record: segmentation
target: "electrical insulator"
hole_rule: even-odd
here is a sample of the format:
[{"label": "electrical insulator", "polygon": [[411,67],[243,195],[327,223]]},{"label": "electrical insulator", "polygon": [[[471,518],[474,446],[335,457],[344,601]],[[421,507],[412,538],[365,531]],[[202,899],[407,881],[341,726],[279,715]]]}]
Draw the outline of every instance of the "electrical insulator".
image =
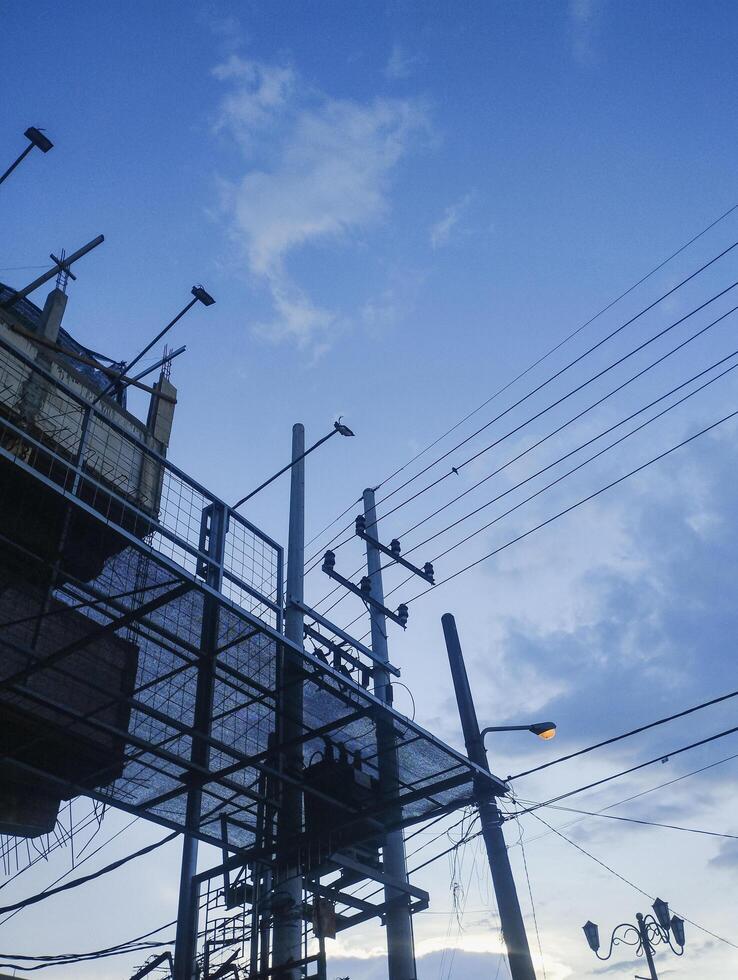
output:
[{"label": "electrical insulator", "polygon": [[366,520],[364,515],[357,515],[355,525],[355,530],[357,534],[361,534],[365,532],[366,528]]},{"label": "electrical insulator", "polygon": [[366,576],[363,576],[360,582],[360,587],[361,591],[364,595],[368,597],[371,593],[372,590],[370,577]]},{"label": "electrical insulator", "polygon": [[390,551],[394,557],[399,557],[401,550],[400,541],[397,539],[393,539],[390,543]]},{"label": "electrical insulator", "polygon": [[333,570],[335,566],[335,554],[332,550],[327,550],[324,556],[323,563],[323,570]]},{"label": "electrical insulator", "polygon": [[423,571],[425,575],[432,584],[434,580],[434,568],[432,563],[428,562],[423,566]]},{"label": "electrical insulator", "polygon": [[403,628],[404,628],[408,620],[409,611],[407,604],[400,604],[397,611],[397,615]]}]

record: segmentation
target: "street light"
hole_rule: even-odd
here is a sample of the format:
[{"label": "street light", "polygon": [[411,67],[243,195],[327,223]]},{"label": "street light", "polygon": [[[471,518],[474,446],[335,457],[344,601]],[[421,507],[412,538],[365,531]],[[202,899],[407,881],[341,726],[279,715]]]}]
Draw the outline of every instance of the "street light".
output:
[{"label": "street light", "polygon": [[354,437],[355,434],[348,426],[341,422],[341,416],[333,425],[333,429],[301,454],[245,496],[238,500],[231,508],[234,511],[283,474],[333,436],[339,434],[345,437]]},{"label": "street light", "polygon": [[119,377],[112,380],[108,386],[96,396],[92,404],[96,405],[102,398],[110,394],[124,379],[124,374],[129,372],[169,331],[198,301],[208,308],[215,303],[215,299],[200,285],[194,285],[190,291],[193,297],[173,319],[129,362],[125,366]]},{"label": "street light", "polygon": [[483,729],[480,734],[483,741],[486,734],[490,732],[525,731],[531,732],[544,740],[549,740],[555,737],[557,727],[555,723],[551,722],[542,722],[529,725],[495,726],[489,726]]},{"label": "street light", "polygon": [[0,177],[0,184],[4,181],[31,151],[35,147],[39,148],[43,153],[47,153],[53,146],[51,140],[39,129],[35,127],[29,127],[24,134],[29,141],[28,145],[18,157],[4,173]]},{"label": "street light", "polygon": [[[683,955],[685,942],[684,921],[676,915],[670,915],[668,904],[658,897],[652,905],[654,913],[643,916],[640,912],[636,914],[637,926],[630,923],[622,923],[615,927],[611,935],[609,951],[606,955],[599,955],[600,941],[598,926],[590,920],[582,927],[588,944],[599,960],[605,961],[611,957],[614,947],[621,944],[634,947],[637,956],[644,955],[648,964],[651,980],[658,980],[653,957],[656,945],[667,944],[677,956]],[[673,937],[676,947],[672,942]]]}]

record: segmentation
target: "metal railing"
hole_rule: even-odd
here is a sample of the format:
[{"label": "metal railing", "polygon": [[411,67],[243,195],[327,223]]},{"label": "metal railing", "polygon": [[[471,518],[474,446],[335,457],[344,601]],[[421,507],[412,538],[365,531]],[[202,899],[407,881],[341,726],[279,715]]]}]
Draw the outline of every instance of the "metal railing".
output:
[{"label": "metal railing", "polygon": [[[47,368],[0,336],[0,452],[8,461],[18,460],[35,471],[39,479],[93,507],[111,526],[120,526],[154,550],[167,556],[187,571],[202,578],[210,560],[200,537],[204,513],[214,506],[225,509],[227,529],[222,564],[222,592],[229,600],[281,630],[283,548],[173,463],[134,431],[134,420],[104,402],[94,406],[84,396],[84,386],[77,392],[56,375],[53,363]],[[21,411],[24,393],[36,387],[32,417]]]}]

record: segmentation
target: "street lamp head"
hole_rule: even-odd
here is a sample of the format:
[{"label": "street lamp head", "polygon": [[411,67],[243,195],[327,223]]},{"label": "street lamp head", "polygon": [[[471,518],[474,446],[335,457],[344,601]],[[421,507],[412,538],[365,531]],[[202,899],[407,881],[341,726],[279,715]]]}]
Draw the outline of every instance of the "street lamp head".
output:
[{"label": "street lamp head", "polygon": [[355,434],[350,428],[341,422],[342,416],[339,416],[338,420],[334,422],[334,428],[337,432],[343,436],[348,437],[353,437]]},{"label": "street lamp head", "polygon": [[672,915],[670,924],[673,936],[678,946],[683,948],[685,944],[685,938],[684,921],[679,917],[675,915]]},{"label": "street lamp head", "polygon": [[29,127],[24,134],[29,141],[43,152],[46,153],[53,147],[53,143],[42,131],[35,127]]},{"label": "street lamp head", "polygon": [[659,898],[657,897],[652,906],[657,920],[660,926],[667,932],[670,930],[670,916],[668,904]]},{"label": "street lamp head", "polygon": [[542,739],[549,740],[555,737],[556,733],[556,724],[552,722],[545,722],[531,725],[529,730]]},{"label": "street lamp head", "polygon": [[597,925],[591,921],[589,921],[582,927],[589,946],[596,954],[600,947],[599,929]]},{"label": "street lamp head", "polygon": [[206,306],[214,305],[215,299],[204,289],[202,285],[197,285],[192,287],[192,295]]}]

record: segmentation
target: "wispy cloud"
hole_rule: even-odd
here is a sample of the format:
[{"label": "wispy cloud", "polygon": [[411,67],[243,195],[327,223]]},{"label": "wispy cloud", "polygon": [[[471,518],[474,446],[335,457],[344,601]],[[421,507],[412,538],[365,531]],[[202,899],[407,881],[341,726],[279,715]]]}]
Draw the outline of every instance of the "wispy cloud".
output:
[{"label": "wispy cloud", "polygon": [[431,226],[429,233],[430,244],[434,250],[448,244],[461,219],[468,208],[472,198],[472,194],[467,194],[445,209],[441,218]]},{"label": "wispy cloud", "polygon": [[258,333],[275,341],[290,340],[303,348],[327,345],[341,318],[337,312],[317,305],[304,288],[294,281],[287,268],[289,256],[308,245],[345,240],[385,221],[391,211],[391,184],[396,167],[428,128],[427,112],[417,100],[380,98],[364,102],[308,91],[295,69],[287,64],[269,64],[233,56],[213,70],[215,77],[231,87],[220,107],[217,129],[230,133],[242,149],[247,169],[245,175],[228,186],[228,199],[232,232],[244,251],[249,272],[270,289],[275,316],[257,327]]},{"label": "wispy cloud", "polygon": [[388,79],[395,80],[402,80],[411,76],[413,72],[422,60],[419,55],[410,55],[399,43],[395,43],[392,48],[385,70],[385,75]]},{"label": "wispy cloud", "polygon": [[577,61],[583,64],[590,64],[596,60],[596,43],[600,32],[602,17],[607,0],[569,0],[569,16],[573,53]]}]

